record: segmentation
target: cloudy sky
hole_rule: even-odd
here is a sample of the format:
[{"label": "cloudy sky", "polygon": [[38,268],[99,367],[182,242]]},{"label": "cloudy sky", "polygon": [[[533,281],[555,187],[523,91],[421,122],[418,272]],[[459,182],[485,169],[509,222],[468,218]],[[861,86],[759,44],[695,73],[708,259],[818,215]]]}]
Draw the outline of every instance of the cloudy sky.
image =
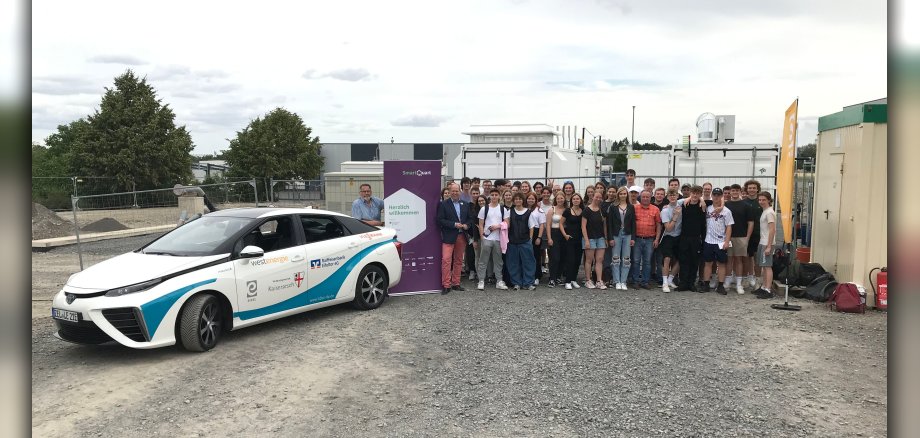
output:
[{"label": "cloudy sky", "polygon": [[586,126],[591,133],[619,139],[630,136],[632,108],[636,104],[635,138],[639,142],[675,143],[681,135],[693,133],[695,118],[703,112],[736,115],[736,143],[780,142],[784,109],[800,97],[800,145],[815,140],[817,117],[838,111],[844,106],[887,96],[887,6],[885,0],[847,1],[584,0],[552,1],[504,0],[448,2],[436,1],[341,1],[331,2],[103,2],[41,1],[32,4],[32,140],[40,143],[60,125],[92,113],[111,80],[128,68],[145,77],[191,132],[198,154],[227,148],[228,141],[252,119],[280,105],[301,115],[323,142],[464,142],[463,130],[473,124],[539,123]]}]

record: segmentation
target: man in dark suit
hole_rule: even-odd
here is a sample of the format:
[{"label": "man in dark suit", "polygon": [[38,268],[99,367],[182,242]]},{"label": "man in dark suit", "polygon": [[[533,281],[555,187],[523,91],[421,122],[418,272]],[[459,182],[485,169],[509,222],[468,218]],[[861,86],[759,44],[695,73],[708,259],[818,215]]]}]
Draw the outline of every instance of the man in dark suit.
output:
[{"label": "man in dark suit", "polygon": [[442,294],[448,294],[452,289],[460,291],[465,290],[460,285],[462,263],[467,243],[466,232],[470,227],[473,219],[470,213],[470,204],[460,200],[460,186],[452,182],[449,186],[449,198],[439,203],[437,213],[437,220],[442,234]]}]

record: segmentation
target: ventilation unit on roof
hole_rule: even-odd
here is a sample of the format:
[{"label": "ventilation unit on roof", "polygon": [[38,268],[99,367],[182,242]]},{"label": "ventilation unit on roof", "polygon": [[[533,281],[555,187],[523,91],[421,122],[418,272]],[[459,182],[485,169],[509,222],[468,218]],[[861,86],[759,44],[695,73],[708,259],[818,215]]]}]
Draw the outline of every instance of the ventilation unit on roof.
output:
[{"label": "ventilation unit on roof", "polygon": [[698,118],[696,122],[698,142],[709,143],[733,143],[735,138],[735,115],[715,115],[709,112],[701,114]]}]

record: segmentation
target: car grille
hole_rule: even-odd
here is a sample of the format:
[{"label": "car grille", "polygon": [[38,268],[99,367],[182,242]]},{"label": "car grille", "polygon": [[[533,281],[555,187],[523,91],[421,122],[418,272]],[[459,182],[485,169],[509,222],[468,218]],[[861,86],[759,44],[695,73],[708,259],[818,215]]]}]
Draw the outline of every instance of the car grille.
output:
[{"label": "car grille", "polygon": [[123,334],[130,339],[137,342],[148,342],[145,328],[140,323],[141,318],[138,318],[138,312],[136,308],[115,308],[113,309],[106,309],[102,310],[103,316],[117,329]]},{"label": "car grille", "polygon": [[58,330],[58,335],[63,339],[70,342],[89,344],[99,344],[112,341],[114,340],[100,329],[96,324],[91,321],[81,321],[77,323],[55,320]]}]

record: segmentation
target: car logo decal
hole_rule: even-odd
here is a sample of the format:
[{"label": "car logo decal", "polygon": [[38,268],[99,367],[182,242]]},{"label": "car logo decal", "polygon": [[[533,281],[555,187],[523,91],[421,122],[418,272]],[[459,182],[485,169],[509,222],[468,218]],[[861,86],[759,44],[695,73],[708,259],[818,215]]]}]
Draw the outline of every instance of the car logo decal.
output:
[{"label": "car logo decal", "polygon": [[72,302],[76,299],[76,295],[71,293],[65,293],[66,300],[67,304],[72,304]]},{"label": "car logo decal", "polygon": [[310,261],[310,269],[316,269],[321,267],[320,259],[314,259]]},{"label": "car logo decal", "polygon": [[247,297],[255,297],[257,294],[257,281],[247,281],[247,289],[248,287]]}]

